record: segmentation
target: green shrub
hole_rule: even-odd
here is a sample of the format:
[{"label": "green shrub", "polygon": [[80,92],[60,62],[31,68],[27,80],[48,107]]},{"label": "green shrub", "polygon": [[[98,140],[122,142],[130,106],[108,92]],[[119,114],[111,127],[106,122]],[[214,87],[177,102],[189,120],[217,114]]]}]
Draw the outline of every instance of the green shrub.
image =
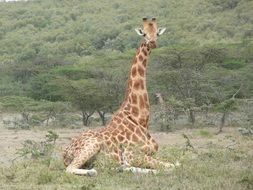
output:
[{"label": "green shrub", "polygon": [[23,144],[23,147],[19,149],[18,150],[16,153],[18,156],[19,157],[29,157],[33,159],[46,158],[50,158],[54,149],[55,145],[55,141],[57,140],[59,136],[54,132],[49,130],[46,136],[46,140],[41,142],[37,142],[33,140],[25,140]]}]

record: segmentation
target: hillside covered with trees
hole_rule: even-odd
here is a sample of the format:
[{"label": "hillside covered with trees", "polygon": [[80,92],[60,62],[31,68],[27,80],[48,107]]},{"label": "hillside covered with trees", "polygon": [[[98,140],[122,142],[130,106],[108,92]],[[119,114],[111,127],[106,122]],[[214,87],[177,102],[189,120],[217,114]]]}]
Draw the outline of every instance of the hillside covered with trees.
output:
[{"label": "hillside covered with trees", "polygon": [[[81,112],[83,125],[88,125],[90,116],[96,111],[100,117],[103,125],[106,121],[106,114],[111,113],[117,109],[123,97],[131,61],[140,42],[140,37],[135,33],[134,28],[141,27],[143,17],[157,17],[159,25],[167,28],[166,33],[158,39],[159,47],[152,52],[148,73],[148,87],[152,104],[153,114],[153,122],[163,130],[168,129],[179,121],[182,115],[188,116],[188,123],[193,124],[200,122],[199,116],[221,121],[222,128],[231,112],[236,113],[236,125],[243,126],[252,126],[253,122],[252,108],[253,80],[253,0],[165,0],[133,1],[77,0],[73,1],[61,0],[41,0],[24,2],[0,3],[0,111],[17,112],[22,113],[23,118],[29,125],[32,119],[34,126],[45,121],[49,122],[50,118],[58,116],[62,122],[65,117],[64,113],[75,112]],[[164,100],[165,104],[161,106],[157,98],[157,93],[161,95]],[[35,111],[43,115],[34,115]]]}]

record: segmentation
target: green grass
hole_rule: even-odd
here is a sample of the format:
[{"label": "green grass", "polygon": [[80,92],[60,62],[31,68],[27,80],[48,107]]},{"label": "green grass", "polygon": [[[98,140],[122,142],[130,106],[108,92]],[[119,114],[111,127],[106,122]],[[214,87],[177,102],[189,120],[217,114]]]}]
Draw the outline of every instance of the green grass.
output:
[{"label": "green grass", "polygon": [[65,190],[70,189],[75,189],[86,190],[93,189],[112,190],[117,189],[121,190],[136,189],[151,189],[155,190],[172,189],[203,189],[208,190],[217,189],[230,190],[249,189],[253,189],[253,160],[251,155],[238,149],[239,150],[235,150],[219,147],[221,146],[211,144],[205,151],[198,151],[198,153],[194,153],[190,151],[186,151],[182,148],[170,147],[163,147],[160,151],[158,156],[165,160],[170,160],[174,161],[179,159],[182,164],[180,167],[171,172],[162,172],[156,175],[144,175],[128,173],[126,172],[122,173],[116,170],[113,164],[109,164],[100,159],[95,163],[99,174],[97,177],[92,177],[78,176],[65,173],[65,168],[62,163],[62,159],[43,159],[34,161],[30,160],[21,162],[14,163],[9,167],[4,166],[0,167],[0,189],[50,189],[61,189]]}]

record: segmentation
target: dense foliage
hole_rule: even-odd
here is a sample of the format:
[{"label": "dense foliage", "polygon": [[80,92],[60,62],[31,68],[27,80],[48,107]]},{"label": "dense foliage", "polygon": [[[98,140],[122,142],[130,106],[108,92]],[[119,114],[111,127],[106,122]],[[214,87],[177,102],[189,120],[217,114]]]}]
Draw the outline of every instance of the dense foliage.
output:
[{"label": "dense foliage", "polygon": [[[167,32],[159,40],[159,48],[152,53],[148,74],[148,84],[152,102],[156,104],[155,97],[156,92],[162,93],[164,100],[180,114],[180,110],[187,111],[191,123],[195,122],[194,112],[212,107],[213,108],[220,107],[219,111],[227,108],[220,108],[236,93],[236,98],[245,99],[251,99],[253,94],[253,2],[249,0],[181,0],[121,1],[113,0],[109,2],[104,0],[83,1],[51,0],[34,1],[9,3],[0,3],[0,92],[1,100],[13,100],[7,97],[26,97],[35,101],[46,100],[50,102],[64,101],[71,102],[73,106],[82,112],[84,123],[91,113],[98,111],[104,123],[104,114],[116,110],[124,95],[124,89],[132,57],[140,40],[133,29],[140,26],[142,17],[147,15],[157,16],[160,25],[167,27]],[[7,104],[2,102],[0,108]]]}]

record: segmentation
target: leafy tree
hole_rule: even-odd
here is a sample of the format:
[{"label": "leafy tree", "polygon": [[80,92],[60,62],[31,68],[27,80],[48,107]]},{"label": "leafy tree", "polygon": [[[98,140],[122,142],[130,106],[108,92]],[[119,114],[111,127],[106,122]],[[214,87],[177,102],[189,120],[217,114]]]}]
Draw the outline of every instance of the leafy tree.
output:
[{"label": "leafy tree", "polygon": [[30,88],[28,94],[31,97],[36,100],[40,100],[59,101],[63,100],[63,96],[60,93],[60,87],[55,84],[54,81],[57,77],[51,74],[42,74],[33,78],[33,79],[30,83]]},{"label": "leafy tree", "polygon": [[208,87],[204,85],[207,80],[203,74],[206,64],[210,63],[211,53],[213,56],[213,51],[202,50],[198,49],[173,49],[172,51],[168,51],[167,55],[163,55],[162,59],[158,58],[159,67],[162,67],[163,71],[156,73],[156,77],[158,81],[160,88],[165,88],[164,91],[168,92],[182,102],[183,106],[185,110],[188,114],[189,121],[193,124],[195,123],[195,115],[196,107],[200,107],[207,101],[205,92],[208,92]]},{"label": "leafy tree", "polygon": [[101,93],[96,86],[95,82],[91,80],[83,80],[73,81],[66,79],[62,79],[57,81],[60,86],[62,87],[61,91],[66,100],[69,100],[72,104],[73,106],[77,108],[77,110],[81,111],[82,117],[83,125],[88,126],[90,117],[93,115],[99,105],[98,102],[101,101]]},{"label": "leafy tree", "polygon": [[14,96],[2,96],[4,97],[0,97],[0,108],[2,111],[17,112],[21,114],[23,120],[21,124],[21,127],[25,128],[29,128],[30,124],[32,123],[31,121],[31,117],[34,112],[44,112],[46,115],[46,121],[48,125],[48,120],[53,117],[57,115],[56,114],[64,112],[69,111],[69,108],[68,104],[61,102],[52,102],[43,100],[39,101],[26,97]]},{"label": "leafy tree", "polygon": [[123,89],[124,84],[122,76],[115,74],[115,75],[107,73],[103,78],[100,77],[98,82],[97,80],[97,85],[101,91],[102,96],[100,97],[101,99],[100,104],[97,109],[97,113],[98,112],[102,122],[102,126],[106,124],[106,119],[105,117],[106,113],[111,113],[116,110],[119,106],[121,101],[122,101]]},{"label": "leafy tree", "polygon": [[41,102],[35,101],[33,99],[25,97],[13,96],[3,96],[5,97],[0,97],[0,100],[1,108],[6,111],[12,111],[21,113],[21,114],[23,118],[26,123],[29,123],[29,120],[30,112],[35,111],[37,111],[40,103]]}]

